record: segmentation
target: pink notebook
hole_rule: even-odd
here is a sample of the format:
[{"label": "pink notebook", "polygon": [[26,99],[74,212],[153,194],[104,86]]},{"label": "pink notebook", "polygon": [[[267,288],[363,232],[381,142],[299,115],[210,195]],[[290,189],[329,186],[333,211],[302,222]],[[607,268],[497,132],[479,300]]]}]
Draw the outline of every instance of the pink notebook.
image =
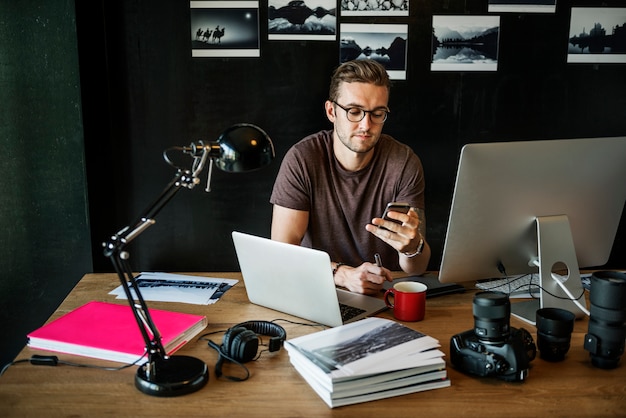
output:
[{"label": "pink notebook", "polygon": [[[137,323],[129,306],[104,302],[92,301],[76,309],[28,334],[28,347],[126,363],[134,363],[144,354],[145,344]],[[204,329],[208,324],[205,316],[196,315],[153,309],[149,309],[152,318],[162,337],[162,343],[167,353],[172,354]]]}]

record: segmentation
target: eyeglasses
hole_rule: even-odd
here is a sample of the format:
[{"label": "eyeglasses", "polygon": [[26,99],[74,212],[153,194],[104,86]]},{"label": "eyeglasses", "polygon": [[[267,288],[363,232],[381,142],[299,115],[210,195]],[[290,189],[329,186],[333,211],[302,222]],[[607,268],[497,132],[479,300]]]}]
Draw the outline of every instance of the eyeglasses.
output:
[{"label": "eyeglasses", "polygon": [[390,111],[385,109],[366,110],[356,107],[351,107],[347,108],[334,101],[331,101],[338,106],[346,112],[347,119],[351,122],[359,122],[364,119],[365,116],[368,112],[370,115],[370,119],[373,123],[380,124],[385,122]]}]

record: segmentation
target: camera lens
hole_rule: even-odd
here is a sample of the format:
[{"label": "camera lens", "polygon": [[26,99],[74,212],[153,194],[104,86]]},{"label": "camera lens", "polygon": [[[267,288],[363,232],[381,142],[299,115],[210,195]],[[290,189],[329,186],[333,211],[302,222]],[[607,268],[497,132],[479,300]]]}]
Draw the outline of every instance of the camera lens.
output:
[{"label": "camera lens", "polygon": [[559,361],[563,360],[570,347],[571,335],[574,326],[575,316],[571,311],[558,308],[543,308],[536,311],[537,344],[542,358],[549,361]]},{"label": "camera lens", "polygon": [[592,364],[597,367],[607,369],[617,367],[620,358],[624,351],[626,336],[626,274],[608,271],[601,271],[592,274],[589,298],[591,303],[590,310],[590,318],[588,328],[588,332],[585,337],[584,347],[590,354]]},{"label": "camera lens", "polygon": [[474,331],[475,335],[483,342],[492,344],[503,343],[506,341],[510,333],[509,318],[510,320],[510,302],[507,294],[499,292],[479,292],[474,297],[473,301]]}]

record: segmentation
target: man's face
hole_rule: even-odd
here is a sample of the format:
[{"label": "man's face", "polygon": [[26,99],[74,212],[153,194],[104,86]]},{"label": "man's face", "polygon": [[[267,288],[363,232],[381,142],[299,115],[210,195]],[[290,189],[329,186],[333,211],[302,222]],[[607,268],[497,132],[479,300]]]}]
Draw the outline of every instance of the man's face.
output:
[{"label": "man's face", "polygon": [[[379,139],[384,123],[376,123],[372,122],[370,113],[366,113],[364,118],[358,122],[349,121],[346,114],[346,110],[334,103],[327,101],[326,106],[327,117],[334,123],[334,133],[341,143],[351,151],[357,153],[367,153],[373,149]],[[358,108],[369,111],[382,109],[387,110],[389,94],[386,87],[365,83],[358,83],[342,83],[336,102],[345,108]]]}]

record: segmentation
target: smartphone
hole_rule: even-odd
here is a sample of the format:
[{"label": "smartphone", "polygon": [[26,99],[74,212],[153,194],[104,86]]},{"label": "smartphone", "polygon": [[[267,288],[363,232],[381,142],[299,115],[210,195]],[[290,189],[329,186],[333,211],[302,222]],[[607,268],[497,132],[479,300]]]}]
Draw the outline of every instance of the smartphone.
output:
[{"label": "smartphone", "polygon": [[389,211],[393,211],[407,214],[411,207],[410,204],[401,202],[391,202],[387,204],[387,205],[383,213],[382,218],[396,223],[401,224],[401,222],[397,220],[389,218],[387,215]]}]

